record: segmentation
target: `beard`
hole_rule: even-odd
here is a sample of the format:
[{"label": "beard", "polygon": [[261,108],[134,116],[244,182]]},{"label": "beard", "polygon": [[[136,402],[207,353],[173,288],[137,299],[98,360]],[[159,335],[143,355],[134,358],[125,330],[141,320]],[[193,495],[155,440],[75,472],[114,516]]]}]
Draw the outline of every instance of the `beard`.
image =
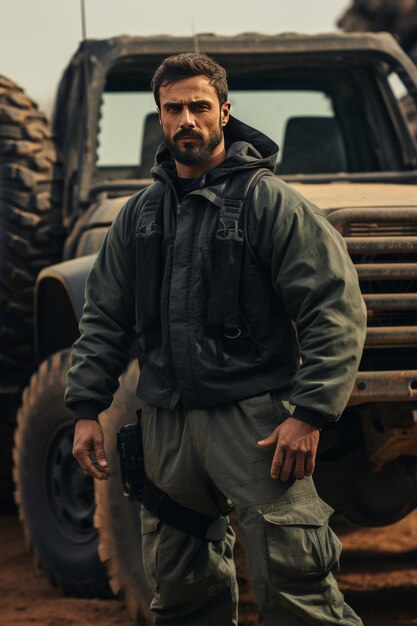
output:
[{"label": "beard", "polygon": [[[218,128],[210,132],[207,139],[199,132],[192,129],[182,129],[176,132],[171,139],[164,134],[164,139],[174,159],[178,162],[184,165],[194,165],[202,163],[210,158],[212,153],[222,140],[223,136],[223,130],[220,124]],[[186,142],[182,142],[181,148],[177,143],[178,140],[187,138],[198,139],[198,144],[194,141]]]}]

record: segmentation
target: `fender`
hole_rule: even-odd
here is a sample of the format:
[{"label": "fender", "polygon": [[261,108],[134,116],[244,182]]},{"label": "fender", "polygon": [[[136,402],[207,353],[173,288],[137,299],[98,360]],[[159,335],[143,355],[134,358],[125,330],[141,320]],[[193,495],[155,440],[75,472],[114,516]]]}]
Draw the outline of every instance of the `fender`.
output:
[{"label": "fender", "polygon": [[60,350],[71,347],[79,335],[78,325],[81,317],[84,300],[84,292],[86,280],[97,255],[93,254],[74,259],[50,266],[41,271],[38,277],[35,288],[35,343],[38,360],[42,361],[52,354]]}]

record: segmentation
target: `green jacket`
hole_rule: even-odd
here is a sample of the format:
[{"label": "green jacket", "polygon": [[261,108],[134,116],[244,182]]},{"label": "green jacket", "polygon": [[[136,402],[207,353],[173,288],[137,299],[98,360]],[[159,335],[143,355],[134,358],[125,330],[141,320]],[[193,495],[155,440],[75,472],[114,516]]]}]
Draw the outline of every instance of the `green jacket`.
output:
[{"label": "green jacket", "polygon": [[[232,118],[227,128],[227,157],[221,165],[203,175],[179,203],[173,182],[174,167],[166,148],[160,150],[152,173],[158,185],[163,185],[164,197],[161,223],[163,241],[160,258],[144,255],[138,261],[136,235],[141,211],[151,187],[130,198],[109,230],[87,282],[85,306],[80,326],[81,336],[73,347],[65,403],[75,409],[76,417],[94,418],[110,404],[118,384],[117,380],[127,363],[135,337],[141,373],[137,396],[152,404],[172,409],[180,400],[186,408],[219,404],[278,389],[287,389],[290,402],[296,406],[294,414],[306,422],[320,426],[327,420],[337,420],[347,403],[358,367],[365,337],[366,313],[355,270],[348,255],[344,241],[316,207],[276,176],[264,176],[257,184],[246,212],[243,255],[239,288],[239,315],[244,331],[238,339],[230,339],[219,328],[207,323],[208,297],[213,286],[214,240],[224,185],[229,177],[247,170],[266,167],[273,171],[277,152],[277,146],[262,134]],[[143,276],[156,275],[159,315],[151,326],[141,318],[137,296]]]}]

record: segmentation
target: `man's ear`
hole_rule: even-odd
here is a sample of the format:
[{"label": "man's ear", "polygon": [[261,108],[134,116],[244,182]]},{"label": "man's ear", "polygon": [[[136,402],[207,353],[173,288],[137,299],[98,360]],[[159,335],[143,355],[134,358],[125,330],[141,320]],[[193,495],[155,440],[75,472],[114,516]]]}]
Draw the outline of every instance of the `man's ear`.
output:
[{"label": "man's ear", "polygon": [[221,107],[221,123],[222,127],[226,126],[228,122],[230,117],[230,113],[231,103],[230,101],[226,101]]},{"label": "man's ear", "polygon": [[159,121],[160,125],[162,125],[161,114],[160,108],[157,105],[156,110],[157,112],[159,117]]}]

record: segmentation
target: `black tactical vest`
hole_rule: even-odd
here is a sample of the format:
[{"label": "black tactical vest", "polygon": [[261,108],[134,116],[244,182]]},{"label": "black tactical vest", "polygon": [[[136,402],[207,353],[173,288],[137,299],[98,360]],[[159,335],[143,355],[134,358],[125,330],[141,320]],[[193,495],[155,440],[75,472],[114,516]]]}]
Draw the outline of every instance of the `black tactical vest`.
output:
[{"label": "black tactical vest", "polygon": [[[272,175],[269,169],[261,168],[256,170],[249,170],[230,176],[222,186],[222,203],[218,216],[217,230],[214,242],[214,275],[209,296],[207,322],[212,327],[222,327],[225,335],[228,339],[238,338],[242,334],[241,321],[238,315],[238,302],[242,255],[245,238],[244,229],[244,209],[249,203],[254,189],[261,176]],[[137,326],[141,333],[154,332],[160,323],[160,295],[163,267],[163,209],[164,185],[157,181],[143,197],[139,211],[136,234],[136,268],[147,268],[147,271],[137,271],[136,288],[136,308]]]}]

